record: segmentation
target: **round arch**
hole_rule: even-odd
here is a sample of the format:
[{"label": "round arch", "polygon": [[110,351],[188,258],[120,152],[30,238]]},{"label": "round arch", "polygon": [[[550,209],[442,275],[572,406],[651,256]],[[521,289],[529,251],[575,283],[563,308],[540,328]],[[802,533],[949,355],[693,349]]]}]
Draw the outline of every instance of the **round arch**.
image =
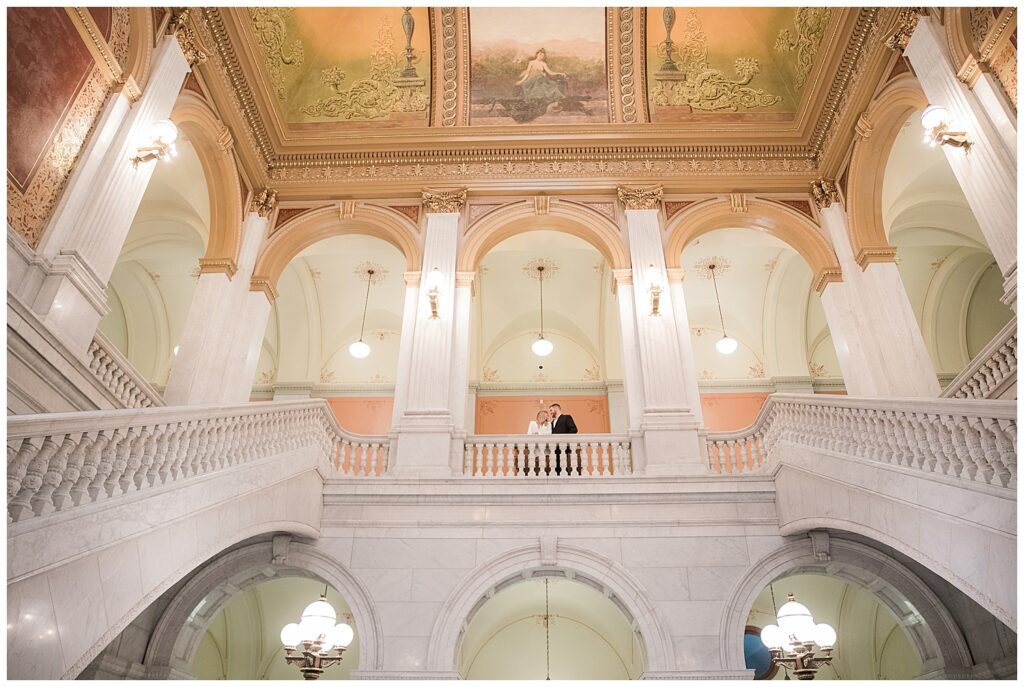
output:
[{"label": "round arch", "polygon": [[909,636],[921,659],[924,674],[933,674],[941,670],[953,675],[973,663],[967,644],[957,624],[935,593],[909,569],[883,553],[863,544],[833,537],[829,538],[828,555],[822,560],[816,555],[809,537],[802,537],[785,545],[761,558],[735,586],[725,604],[720,629],[720,645],[724,667],[737,669],[744,667],[743,636],[748,614],[761,590],[777,578],[793,574],[819,574],[837,577],[870,589],[892,612]]},{"label": "round arch", "polygon": [[137,7],[129,9],[128,62],[125,75],[133,77],[139,90],[144,91],[147,85],[152,65],[152,57],[154,49],[154,38],[155,30],[153,12],[149,7]]},{"label": "round arch", "polygon": [[518,234],[539,230],[550,230],[563,232],[577,237],[592,245],[601,253],[612,269],[626,269],[630,267],[630,258],[618,226],[610,218],[583,204],[555,199],[551,199],[547,215],[537,215],[533,201],[520,201],[511,203],[489,213],[468,228],[463,249],[458,259],[458,271],[475,272],[482,258],[493,248],[503,241]]},{"label": "round arch", "polygon": [[[176,594],[157,622],[146,651],[144,663],[149,670],[169,669],[187,674],[197,649],[210,621],[238,592],[271,579],[286,577],[314,577],[324,580],[340,593],[349,605],[360,641],[360,658],[358,670],[379,670],[382,665],[381,645],[382,637],[380,621],[369,594],[362,584],[330,556],[314,546],[290,540],[282,560],[275,558],[274,541],[260,542],[236,549],[209,563]],[[201,601],[212,598],[212,602],[204,605],[199,613],[193,613]]]},{"label": "round arch", "polygon": [[617,563],[586,549],[560,544],[557,548],[557,561],[547,560],[539,545],[513,549],[478,567],[464,577],[444,603],[432,629],[427,658],[427,670],[455,675],[458,645],[465,624],[484,599],[495,589],[538,570],[559,571],[602,589],[635,625],[645,651],[647,673],[676,670],[673,645],[642,585]]},{"label": "round arch", "polygon": [[791,208],[764,199],[748,199],[746,213],[736,213],[726,199],[714,199],[699,203],[681,212],[667,224],[666,266],[671,269],[681,267],[680,260],[683,249],[692,241],[702,235],[715,230],[730,228],[746,228],[766,232],[779,239],[797,251],[809,265],[815,277],[813,283],[820,292],[828,282],[841,280],[841,269],[831,244],[824,238],[819,227],[808,217]]},{"label": "round arch", "polygon": [[242,206],[241,189],[237,167],[230,149],[225,149],[220,141],[227,129],[203,99],[195,93],[185,90],[179,95],[171,114],[171,119],[188,137],[200,161],[208,187],[210,216],[209,238],[204,258],[237,261],[241,238]]},{"label": "round arch", "polygon": [[885,174],[879,172],[879,165],[888,160],[897,136],[910,114],[927,106],[927,100],[913,76],[908,74],[894,79],[873,102],[863,116],[872,125],[871,134],[867,138],[859,137],[855,142],[849,167],[847,188],[851,190],[845,199],[849,222],[851,244],[855,258],[867,251],[879,250],[887,254],[894,250],[889,241],[882,214],[882,192]]},{"label": "round arch", "polygon": [[351,234],[369,235],[386,241],[396,247],[406,258],[408,272],[420,271],[422,260],[422,252],[417,236],[417,227],[408,218],[394,210],[370,204],[357,203],[351,219],[341,219],[337,204],[303,213],[276,230],[259,254],[253,273],[253,280],[267,280],[276,290],[278,281],[287,264],[305,248],[319,241],[330,237]]}]

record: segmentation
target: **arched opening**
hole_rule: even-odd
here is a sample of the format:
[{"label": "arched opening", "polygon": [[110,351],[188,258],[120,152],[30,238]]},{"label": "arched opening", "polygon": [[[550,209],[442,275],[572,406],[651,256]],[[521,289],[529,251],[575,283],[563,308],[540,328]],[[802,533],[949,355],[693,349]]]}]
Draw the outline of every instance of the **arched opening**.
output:
[{"label": "arched opening", "polygon": [[178,156],[171,161],[157,164],[108,283],[107,298],[110,311],[99,323],[99,332],[119,350],[144,379],[157,386],[165,385],[177,344],[181,337],[198,277],[198,260],[205,254],[210,232],[210,194],[201,161],[187,135],[182,132],[177,141]]},{"label": "arched opening", "polygon": [[[792,593],[797,601],[810,609],[815,623],[827,623],[835,629],[838,639],[833,651],[831,664],[820,668],[815,679],[871,680],[888,679],[915,679],[923,676],[923,662],[905,625],[908,620],[898,616],[868,588],[856,582],[833,575],[812,573],[788,575],[776,579],[761,591],[750,610],[747,621],[748,631],[762,629],[767,625],[777,623],[777,611],[787,600],[787,595]],[[748,668],[763,666],[763,652],[744,648]],[[788,671],[784,667],[771,675],[772,679],[786,679]],[[756,668],[758,678],[767,672]]]},{"label": "arched opening", "polygon": [[457,667],[462,679],[562,679],[615,680],[638,679],[644,672],[644,648],[626,608],[604,594],[599,585],[557,570],[537,570],[528,579],[515,578],[497,587],[477,604],[468,619],[458,644]]},{"label": "arched opening", "polygon": [[[843,381],[819,293],[814,289],[814,273],[802,255],[789,244],[769,233],[737,224],[737,228],[720,228],[702,234],[686,245],[677,258],[685,271],[684,292],[705,426],[711,431],[727,431],[752,425],[769,394],[779,390],[827,393],[843,392]],[[717,346],[726,334],[738,344],[734,352],[725,354]]]},{"label": "arched opening", "polygon": [[[530,230],[512,235],[495,244],[480,259],[475,280],[470,352],[470,399],[475,395],[475,407],[469,410],[475,434],[522,434],[551,403],[559,403],[564,413],[572,416],[580,433],[624,432],[627,427],[623,381],[620,327],[611,268],[603,251],[592,243],[567,232],[552,229],[539,217]],[[554,345],[549,355],[540,356],[532,348],[543,332],[543,338]]]},{"label": "arched opening", "polygon": [[896,134],[888,157],[881,189],[882,218],[889,242],[897,247],[897,266],[940,381],[944,385],[957,375],[1012,318],[1013,312],[999,300],[1003,294],[1003,277],[943,151],[921,141],[920,110],[915,110],[904,122]]},{"label": "arched opening", "polygon": [[[326,397],[343,428],[361,434],[384,434],[389,431],[397,371],[406,287],[404,276],[408,258],[390,242],[371,235],[350,233],[323,238],[304,247],[282,269],[277,284],[278,296],[273,303],[253,386],[253,400],[301,396]],[[349,347],[361,339],[367,346],[365,357],[354,356]]]},{"label": "arched opening", "polygon": [[[325,583],[318,579],[284,576],[264,581],[245,588],[217,604],[217,610],[211,614],[206,612],[210,597],[205,597],[189,616],[189,623],[200,623],[206,628],[192,652],[189,674],[197,680],[290,680],[303,679],[297,667],[287,664],[279,633],[286,624],[298,621],[303,609],[325,591]],[[322,678],[336,680],[350,679],[351,672],[359,667],[359,638],[357,634],[343,654],[341,663],[326,670]],[[346,601],[339,592],[326,585],[326,599],[337,612],[337,622],[354,627],[353,616]]]}]

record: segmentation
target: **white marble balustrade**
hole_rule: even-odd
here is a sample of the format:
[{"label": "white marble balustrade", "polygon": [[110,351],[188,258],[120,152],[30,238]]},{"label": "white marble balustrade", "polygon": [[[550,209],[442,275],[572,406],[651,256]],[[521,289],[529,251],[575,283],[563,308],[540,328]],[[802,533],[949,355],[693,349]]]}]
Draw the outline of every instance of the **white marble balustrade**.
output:
[{"label": "white marble balustrade", "polygon": [[340,428],[324,399],[283,402],[254,403],[231,407],[171,407],[10,417],[8,421],[7,462],[8,522],[16,522],[211,473],[305,447],[319,447],[325,468],[351,476],[377,476],[387,471],[388,441],[385,437],[353,436]]},{"label": "white marble balustrade", "polygon": [[747,473],[777,462],[783,444],[793,444],[962,479],[967,481],[1016,488],[1016,403],[1009,401],[934,399],[882,399],[839,397],[825,398],[791,394],[772,394],[752,427],[732,433],[709,433],[707,438],[709,467],[712,472],[724,474]]},{"label": "white marble balustrade", "polygon": [[592,434],[569,435],[496,435],[468,437],[465,443],[463,474],[470,477],[503,478],[556,477],[606,477],[632,474],[632,456],[630,440],[626,435]]},{"label": "white marble balustrade", "polygon": [[148,383],[107,339],[97,332],[88,350],[88,366],[90,371],[102,385],[106,389],[126,408],[145,408],[164,405],[161,395]]},{"label": "white marble balustrade", "polygon": [[957,377],[947,385],[942,396],[963,399],[984,399],[1006,397],[1006,392],[1012,389],[1011,397],[1015,397],[1016,373],[1017,322],[1014,316],[974,358]]}]

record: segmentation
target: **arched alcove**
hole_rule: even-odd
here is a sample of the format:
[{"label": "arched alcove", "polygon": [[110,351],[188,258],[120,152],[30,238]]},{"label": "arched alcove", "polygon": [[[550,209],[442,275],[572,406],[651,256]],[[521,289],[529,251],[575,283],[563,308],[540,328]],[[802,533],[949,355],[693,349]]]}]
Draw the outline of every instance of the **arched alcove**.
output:
[{"label": "arched alcove", "polygon": [[633,622],[621,608],[603,594],[598,583],[579,579],[560,570],[537,570],[528,579],[514,579],[496,588],[473,611],[460,638],[458,653],[458,670],[463,679],[476,680],[496,679],[615,680],[638,679],[644,672],[642,642],[633,629]]}]

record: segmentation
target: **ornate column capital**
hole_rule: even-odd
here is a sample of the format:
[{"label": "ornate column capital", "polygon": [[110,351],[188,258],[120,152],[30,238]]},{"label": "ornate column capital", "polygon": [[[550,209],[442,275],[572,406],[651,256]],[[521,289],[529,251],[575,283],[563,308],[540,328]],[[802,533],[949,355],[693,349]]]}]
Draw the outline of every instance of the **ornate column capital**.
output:
[{"label": "ornate column capital", "polygon": [[456,288],[461,288],[472,287],[477,273],[474,271],[457,271],[455,274],[455,284]]},{"label": "ornate column capital", "polygon": [[455,213],[460,212],[465,204],[467,195],[467,191],[463,189],[460,191],[432,191],[426,190],[422,191],[422,202],[426,213]]},{"label": "ornate column capital", "polygon": [[633,280],[632,269],[612,269],[612,276],[614,281],[617,286],[625,285],[626,286],[632,285]]},{"label": "ornate column capital", "polygon": [[658,209],[663,198],[663,187],[659,186],[648,188],[632,188],[620,186],[617,190],[618,199],[627,210],[643,210]]},{"label": "ornate column capital", "polygon": [[811,183],[810,192],[816,206],[820,209],[828,208],[834,203],[839,203],[840,199],[838,189],[834,181],[829,179],[821,178]]},{"label": "ornate column capital", "polygon": [[668,283],[677,283],[682,284],[684,280],[686,271],[685,269],[680,267],[680,268],[666,268]]},{"label": "ornate column capital", "polygon": [[404,280],[407,287],[419,287],[421,280],[421,271],[408,271],[403,273]]},{"label": "ornate column capital", "polygon": [[168,34],[176,37],[189,66],[193,67],[204,62],[208,56],[202,49],[192,29],[187,24],[192,8],[186,7],[175,11],[168,25]]},{"label": "ornate column capital", "polygon": [[254,195],[250,204],[249,212],[255,212],[261,217],[268,218],[277,203],[276,193],[273,189],[265,188],[258,193]]},{"label": "ornate column capital", "polygon": [[895,27],[885,42],[886,47],[890,49],[901,53],[905,50],[916,27],[920,16],[921,8],[912,7],[908,8],[901,8],[897,14]]}]

